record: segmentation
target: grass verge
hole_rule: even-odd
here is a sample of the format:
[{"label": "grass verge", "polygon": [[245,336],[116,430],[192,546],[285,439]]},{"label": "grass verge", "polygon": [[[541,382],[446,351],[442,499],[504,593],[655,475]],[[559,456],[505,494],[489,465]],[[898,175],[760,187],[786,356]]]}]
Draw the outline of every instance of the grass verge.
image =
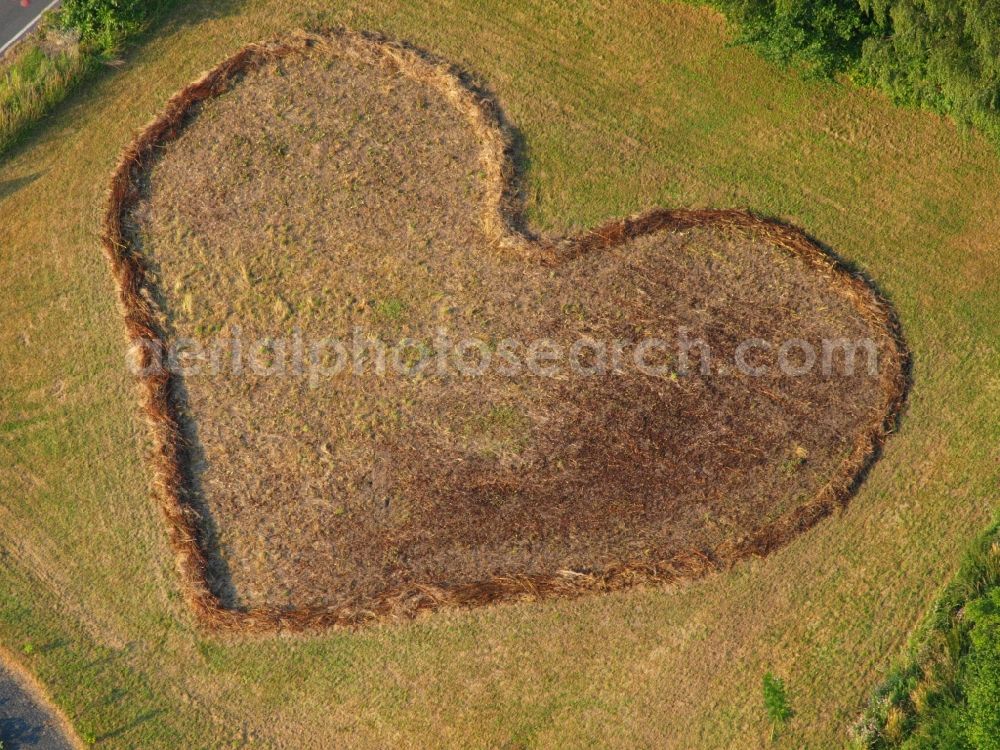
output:
[{"label": "grass verge", "polygon": [[91,73],[122,51],[126,44],[136,39],[173,5],[176,0],[64,0],[59,8],[46,14],[27,39],[21,40],[0,67],[0,159],[36,123],[46,115]]},{"label": "grass verge", "polygon": [[914,639],[913,649],[908,661],[892,669],[854,729],[857,745],[872,750],[950,748],[957,750],[989,750],[1000,746],[1000,719],[997,712],[997,696],[1000,691],[1000,657],[997,652],[1000,631],[1000,525],[995,524],[970,547],[955,578],[949,585]]},{"label": "grass verge", "polygon": [[5,60],[0,70],[0,154],[6,152],[26,129],[45,115],[86,75],[93,61],[70,36],[62,35],[50,27],[35,32],[31,37],[16,48],[10,60]]}]

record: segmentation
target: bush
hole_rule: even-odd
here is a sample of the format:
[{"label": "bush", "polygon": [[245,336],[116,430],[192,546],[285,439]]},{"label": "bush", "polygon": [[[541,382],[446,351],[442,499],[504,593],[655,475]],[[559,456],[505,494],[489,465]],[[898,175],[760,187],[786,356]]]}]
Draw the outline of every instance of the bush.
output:
[{"label": "bush", "polygon": [[785,686],[783,680],[775,676],[771,672],[767,672],[763,677],[762,683],[763,697],[766,712],[772,727],[772,740],[777,729],[785,726],[792,717],[794,713],[789,703]]},{"label": "bush", "polygon": [[106,56],[118,52],[124,43],[144,30],[155,19],[175,4],[178,0],[63,0],[58,10],[58,23],[62,28],[77,33],[87,50]]},{"label": "bush", "polygon": [[1000,134],[1000,4],[984,0],[864,0],[891,33],[881,38],[873,38],[866,41],[858,70],[860,78],[885,90],[898,102],[922,105],[952,115],[961,122],[976,125],[996,139]]},{"label": "bush", "polygon": [[857,0],[717,0],[713,3],[736,23],[740,29],[738,42],[752,45],[766,58],[781,64],[800,64],[811,74],[829,76],[853,66],[860,56],[863,43],[873,33],[871,16],[862,11]]},{"label": "bush", "polygon": [[857,746],[871,750],[902,748],[909,750],[1000,750],[1000,625],[1000,526],[995,525],[972,545],[955,579],[947,588],[928,619],[914,660],[894,670],[876,694],[854,729]]},{"label": "bush", "polygon": [[5,59],[0,74],[0,155],[4,154],[31,125],[47,113],[66,96],[67,92],[90,72],[96,70],[98,60],[117,52],[128,39],[143,30],[150,21],[172,4],[175,0],[64,0],[55,14],[54,26],[46,17],[38,30]]},{"label": "bush", "polygon": [[896,102],[927,107],[979,128],[1000,145],[1000,4],[994,0],[708,0],[739,26],[738,42],[753,45],[764,56],[778,63],[799,65],[812,74],[828,76],[843,72],[860,83],[873,85],[888,93]]},{"label": "bush", "polygon": [[971,625],[969,650],[966,667],[965,688],[967,703],[966,734],[971,745],[979,750],[1000,750],[1000,587],[968,606],[966,616]]},{"label": "bush", "polygon": [[60,12],[60,23],[65,28],[78,30],[82,42],[103,54],[116,52],[125,40],[141,31],[150,18],[162,9],[165,0],[154,1],[134,0],[64,0]]}]

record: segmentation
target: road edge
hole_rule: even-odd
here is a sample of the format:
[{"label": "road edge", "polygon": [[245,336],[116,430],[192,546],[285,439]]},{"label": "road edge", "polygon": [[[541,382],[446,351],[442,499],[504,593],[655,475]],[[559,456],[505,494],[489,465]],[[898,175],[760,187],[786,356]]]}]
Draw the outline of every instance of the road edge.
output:
[{"label": "road edge", "polygon": [[52,699],[44,684],[14,656],[13,652],[0,644],[0,664],[8,670],[23,689],[39,706],[53,717],[56,725],[66,738],[71,746],[78,750],[86,750],[86,746],[78,735],[74,726],[64,711]]}]

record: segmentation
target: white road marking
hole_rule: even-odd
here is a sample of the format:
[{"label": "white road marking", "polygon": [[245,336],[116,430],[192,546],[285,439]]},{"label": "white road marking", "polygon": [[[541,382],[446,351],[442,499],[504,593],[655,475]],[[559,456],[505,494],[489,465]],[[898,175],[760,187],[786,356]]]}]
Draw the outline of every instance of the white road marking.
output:
[{"label": "white road marking", "polygon": [[0,49],[0,56],[12,45],[27,33],[35,25],[42,15],[57,4],[60,0],[53,0],[49,4],[39,12],[37,16],[33,19],[20,31],[11,39],[4,44]]}]

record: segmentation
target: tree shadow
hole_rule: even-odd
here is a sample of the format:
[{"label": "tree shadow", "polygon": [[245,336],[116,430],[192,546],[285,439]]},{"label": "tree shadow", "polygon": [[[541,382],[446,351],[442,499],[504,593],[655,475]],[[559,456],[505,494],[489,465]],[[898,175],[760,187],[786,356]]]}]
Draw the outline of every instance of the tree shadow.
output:
[{"label": "tree shadow", "polygon": [[9,750],[40,748],[51,748],[55,750],[71,747],[71,743],[65,736],[47,709],[37,703],[29,691],[23,689],[16,683],[5,679],[2,688],[4,695],[0,700],[0,728],[0,749]]},{"label": "tree shadow", "polygon": [[44,174],[43,170],[12,179],[0,181],[0,200],[4,200],[24,187],[32,183]]},{"label": "tree shadow", "polygon": [[[125,699],[136,697],[134,691],[123,687],[115,687],[106,693],[99,695],[76,711],[72,718],[74,723],[89,714],[95,713],[99,715],[108,713],[108,709],[119,707],[125,711],[130,704]],[[166,709],[153,707],[140,712],[133,718],[93,738],[95,744],[123,736],[143,724],[167,713]],[[120,651],[100,659],[92,661],[84,665],[84,669],[92,669],[113,664],[127,658],[127,651]],[[2,745],[0,750],[6,750],[6,745]],[[119,715],[119,710],[110,712]]]},{"label": "tree shadow", "polygon": [[44,726],[19,717],[0,718],[0,742],[3,750],[15,750],[21,748],[30,748],[38,745],[45,733]]},{"label": "tree shadow", "polygon": [[41,654],[49,653],[66,647],[70,644],[69,639],[61,638],[46,642],[36,647],[36,651]]},{"label": "tree shadow", "polygon": [[216,20],[230,16],[241,6],[246,5],[246,0],[186,0],[181,2],[174,3],[174,7],[164,13],[142,34],[135,38],[135,47],[140,46],[151,38],[168,36],[180,32],[185,28],[209,20]]},{"label": "tree shadow", "polygon": [[95,743],[100,743],[109,740],[118,738],[128,733],[138,727],[166,713],[165,709],[153,709],[141,713],[133,719],[119,727],[104,733],[94,738]]}]

